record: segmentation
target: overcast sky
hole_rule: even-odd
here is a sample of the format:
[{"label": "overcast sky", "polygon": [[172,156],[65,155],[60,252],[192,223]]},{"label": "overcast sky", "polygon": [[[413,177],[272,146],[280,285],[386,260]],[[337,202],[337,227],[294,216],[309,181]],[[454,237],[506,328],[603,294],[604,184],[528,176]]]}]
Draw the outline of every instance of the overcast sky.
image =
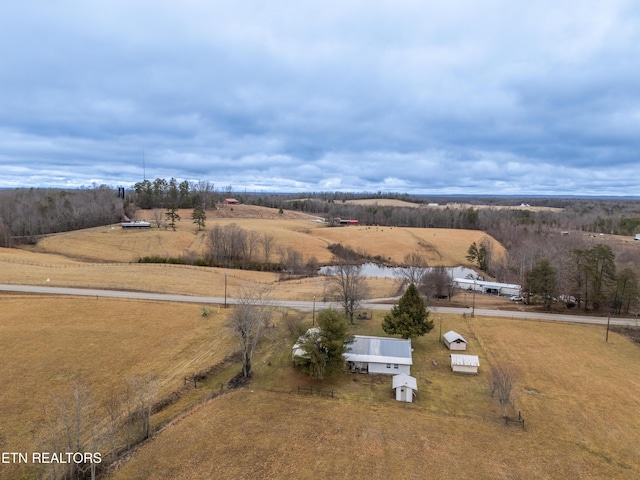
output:
[{"label": "overcast sky", "polygon": [[640,1],[541,0],[530,2],[508,0],[324,1],[106,0],[20,1],[0,4],[0,187],[109,185],[130,186],[143,179],[208,180],[221,188],[231,185],[237,191],[377,191],[450,194],[507,194],[640,195]]}]

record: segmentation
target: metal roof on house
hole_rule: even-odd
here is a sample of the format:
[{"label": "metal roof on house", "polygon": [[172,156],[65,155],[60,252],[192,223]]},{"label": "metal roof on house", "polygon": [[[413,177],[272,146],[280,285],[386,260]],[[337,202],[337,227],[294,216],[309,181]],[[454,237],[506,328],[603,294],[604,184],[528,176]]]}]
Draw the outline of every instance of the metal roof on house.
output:
[{"label": "metal roof on house", "polygon": [[461,336],[461,335],[454,331],[449,331],[443,335],[444,339],[449,343],[454,343],[452,342],[460,341],[466,343],[468,342]]},{"label": "metal roof on house", "polygon": [[406,365],[412,365],[412,352],[410,339],[403,339],[368,336],[360,336],[356,335],[345,356],[347,361],[356,362],[385,363],[390,363]]},{"label": "metal roof on house", "polygon": [[407,387],[417,391],[417,383],[416,378],[409,375],[403,373],[393,376],[392,381],[392,389],[396,390],[394,389],[401,387]]},{"label": "metal roof on house", "polygon": [[480,365],[478,356],[474,355],[451,354],[451,366],[472,366],[479,367]]},{"label": "metal roof on house", "polygon": [[475,285],[479,287],[493,288],[498,289],[503,288],[518,289],[522,289],[521,285],[514,284],[510,284],[495,282],[480,280],[476,280],[464,278],[454,278],[453,281],[454,283],[460,285],[458,286],[465,285],[470,286]]}]

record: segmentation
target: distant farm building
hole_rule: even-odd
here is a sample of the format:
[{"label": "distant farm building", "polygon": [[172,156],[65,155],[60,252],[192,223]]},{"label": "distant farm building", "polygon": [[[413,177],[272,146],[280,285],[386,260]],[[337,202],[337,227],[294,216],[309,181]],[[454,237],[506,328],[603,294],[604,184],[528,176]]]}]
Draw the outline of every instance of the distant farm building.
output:
[{"label": "distant farm building", "polygon": [[409,376],[412,363],[412,351],[410,339],[402,339],[368,336],[360,336],[356,335],[345,356],[350,371],[355,372],[367,372],[370,374],[389,374],[393,375],[403,373]]},{"label": "distant farm building", "polygon": [[505,296],[520,295],[522,287],[516,284],[508,284],[463,278],[453,278],[453,286],[463,290],[474,291],[485,294],[489,294]]},{"label": "distant farm building", "polygon": [[479,357],[475,355],[451,354],[451,367],[452,371],[457,373],[474,374],[478,374],[478,369],[480,365],[479,361]]},{"label": "distant farm building", "polygon": [[236,205],[240,204],[239,200],[238,200],[234,198],[225,198],[224,201],[225,204],[230,205]]},{"label": "distant farm building", "polygon": [[395,397],[397,401],[399,401],[411,403],[415,394],[417,391],[417,383],[416,378],[406,374],[399,374],[392,377],[392,387],[395,392]]},{"label": "distant farm building", "polygon": [[335,218],[334,222],[341,226],[357,225],[359,224],[358,220],[351,219],[347,219]]},{"label": "distant farm building", "polygon": [[127,221],[121,223],[122,228],[134,229],[143,228],[150,228],[150,222],[144,221]]},{"label": "distant farm building", "polygon": [[457,351],[466,350],[467,342],[461,335],[454,331],[449,331],[443,335],[445,345],[451,350],[459,350]]}]

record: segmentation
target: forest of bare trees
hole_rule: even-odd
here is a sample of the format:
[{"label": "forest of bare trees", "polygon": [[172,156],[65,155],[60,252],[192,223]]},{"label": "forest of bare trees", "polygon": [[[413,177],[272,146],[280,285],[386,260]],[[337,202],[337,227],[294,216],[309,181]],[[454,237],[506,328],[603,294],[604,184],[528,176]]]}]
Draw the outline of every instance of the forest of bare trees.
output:
[{"label": "forest of bare trees", "polygon": [[10,247],[17,243],[34,243],[39,235],[74,230],[118,222],[122,219],[123,209],[122,201],[114,190],[106,187],[97,187],[89,189],[67,190],[45,189],[21,189],[0,191],[0,246]]}]

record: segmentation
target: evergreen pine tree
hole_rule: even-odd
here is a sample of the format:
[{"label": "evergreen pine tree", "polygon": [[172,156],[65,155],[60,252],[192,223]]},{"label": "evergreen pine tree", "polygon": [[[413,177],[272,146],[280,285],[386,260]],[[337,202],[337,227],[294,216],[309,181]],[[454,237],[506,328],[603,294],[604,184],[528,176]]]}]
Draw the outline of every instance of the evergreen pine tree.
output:
[{"label": "evergreen pine tree", "polygon": [[403,338],[415,338],[424,335],[433,329],[433,321],[429,320],[427,311],[424,302],[419,293],[415,285],[411,283],[404,294],[400,299],[398,305],[394,306],[390,313],[385,316],[382,325],[383,330],[388,334],[393,335],[399,335]]}]

